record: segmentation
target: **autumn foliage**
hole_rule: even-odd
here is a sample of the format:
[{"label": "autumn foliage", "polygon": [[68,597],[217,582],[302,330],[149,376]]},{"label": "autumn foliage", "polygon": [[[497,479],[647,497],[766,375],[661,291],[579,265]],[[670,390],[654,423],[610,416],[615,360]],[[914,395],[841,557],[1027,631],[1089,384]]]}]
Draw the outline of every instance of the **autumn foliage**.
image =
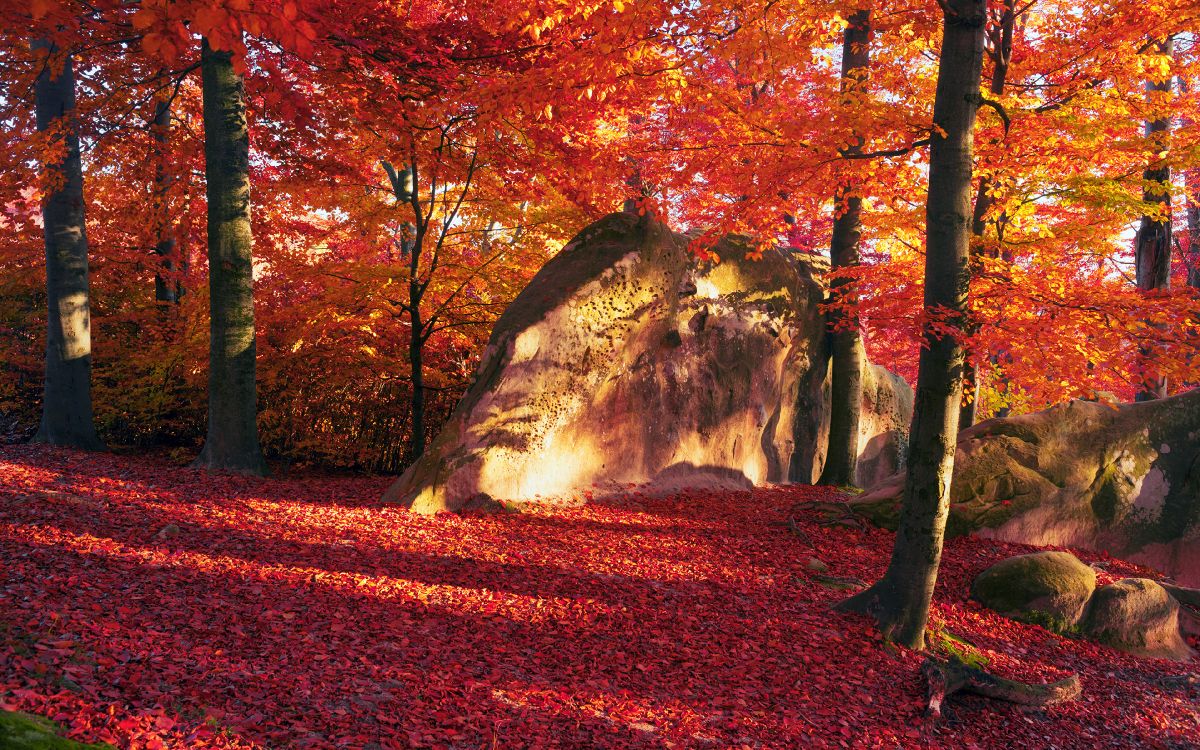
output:
[{"label": "autumn foliage", "polygon": [[[821,2],[476,3],[298,0],[93,3],[39,0],[3,3],[4,146],[0,160],[0,425],[14,438],[30,434],[39,413],[42,319],[38,162],[55,141],[32,130],[31,83],[42,65],[60,65],[63,49],[76,55],[91,261],[96,416],[108,442],[196,449],[203,434],[207,300],[198,34],[233,52],[250,100],[261,434],[272,459],[395,471],[409,461],[409,318],[401,294],[412,276],[404,246],[405,207],[396,203],[380,161],[420,165],[434,226],[452,214],[436,264],[418,269],[432,323],[425,346],[431,434],[467,384],[492,321],[544,260],[587,220],[617,207],[631,191],[649,209],[697,232],[696,249],[731,229],[814,253],[827,250],[837,183],[850,180],[864,200],[859,302],[845,320],[862,325],[873,358],[913,379],[922,315],[920,301],[925,169],[940,16],[934,3],[904,3],[873,14],[871,83],[847,102],[839,91],[837,52],[847,13],[841,4]],[[1177,386],[1198,381],[1195,270],[1200,241],[1187,209],[1196,207],[1200,138],[1192,121],[1200,91],[1194,5],[1181,0],[1093,7],[1044,0],[1019,6],[1005,92],[980,112],[976,173],[993,196],[973,273],[972,326],[962,331],[979,371],[981,412],[1024,411],[1099,391],[1130,399],[1150,366]],[[1146,294],[1132,284],[1132,233],[1146,212],[1144,172],[1151,163],[1170,165],[1175,257],[1173,287]],[[1173,122],[1166,150],[1143,133],[1144,123],[1165,116]],[[31,33],[55,41],[60,52],[48,59],[28,47]],[[177,303],[155,300],[155,277],[183,291]],[[1146,40],[1176,35],[1170,57]],[[171,111],[167,128],[153,126],[156,106]],[[1147,94],[1145,83],[1166,80],[1170,91]],[[164,237],[174,241],[169,259],[154,251]],[[862,158],[843,158],[857,136]],[[998,29],[1004,5],[996,2],[990,23]]]}]

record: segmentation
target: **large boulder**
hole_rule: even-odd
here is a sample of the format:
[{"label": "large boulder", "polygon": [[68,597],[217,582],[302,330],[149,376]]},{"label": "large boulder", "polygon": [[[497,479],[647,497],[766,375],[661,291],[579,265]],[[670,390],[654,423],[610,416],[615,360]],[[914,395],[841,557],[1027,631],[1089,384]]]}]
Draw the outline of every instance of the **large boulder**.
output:
[{"label": "large boulder", "polygon": [[1180,629],[1180,605],[1161,585],[1149,579],[1126,578],[1101,587],[1095,591],[1089,606],[1083,629],[1088,637],[1116,648],[1139,656],[1186,660],[1193,655],[1183,638]]},{"label": "large boulder", "polygon": [[[1075,400],[1041,412],[983,422],[960,433],[956,452],[948,535],[972,533],[1032,545],[1069,546],[1095,549],[1156,568],[1190,587],[1200,584],[1200,388],[1167,399],[1120,405]],[[895,526],[904,477],[898,473],[858,497],[851,506],[884,526]]]},{"label": "large boulder", "polygon": [[[497,321],[474,382],[431,447],[389,490],[384,498],[423,513],[484,506],[496,501],[523,500],[638,483],[666,490],[687,487],[742,488],[796,477],[808,482],[823,462],[822,425],[828,422],[821,390],[828,373],[828,350],[819,269],[789,252],[768,249],[760,259],[747,258],[748,247],[728,238],[714,248],[720,262],[701,260],[688,250],[688,239],[649,219],[623,213],[611,215],[586,228],[541,270]],[[909,418],[904,383],[886,379],[895,396],[872,396],[895,421],[867,419],[869,454],[864,462],[872,471],[903,450],[874,449],[879,445],[903,444]]]},{"label": "large boulder", "polygon": [[1082,621],[1088,601],[1096,588],[1096,572],[1068,552],[1044,551],[1005,559],[979,574],[972,583],[971,596],[985,606],[1016,620],[1042,625],[1060,632],[1073,628]]}]

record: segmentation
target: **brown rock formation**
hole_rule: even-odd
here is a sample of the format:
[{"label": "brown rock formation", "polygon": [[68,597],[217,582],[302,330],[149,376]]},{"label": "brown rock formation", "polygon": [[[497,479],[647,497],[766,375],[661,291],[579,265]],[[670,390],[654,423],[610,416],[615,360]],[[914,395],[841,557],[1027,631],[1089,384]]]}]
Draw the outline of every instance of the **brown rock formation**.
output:
[{"label": "brown rock formation", "polygon": [[1127,578],[1099,588],[1095,592],[1089,605],[1084,630],[1089,637],[1118,649],[1140,656],[1185,661],[1191,658],[1192,652],[1183,639],[1180,627],[1180,604],[1167,590],[1154,581],[1140,578]]},{"label": "brown rock formation", "polygon": [[[985,421],[961,433],[957,447],[948,534],[972,533],[1027,544],[1072,546],[1096,549],[1162,570],[1186,586],[1200,585],[1200,389],[1165,399],[1117,406],[1078,400],[1037,413]],[[894,475],[855,500],[851,506],[883,526],[894,525],[904,476]]]},{"label": "brown rock formation", "polygon": [[[818,306],[825,294],[811,266],[781,251],[767,251],[760,260],[745,260],[745,248],[728,238],[716,248],[720,263],[701,261],[687,249],[687,238],[651,221],[626,213],[610,215],[585,229],[540,271],[497,322],[474,383],[430,448],[390,489],[384,498],[424,513],[486,505],[486,499],[504,501],[563,495],[581,489],[637,483],[664,490],[702,486],[740,488],[797,477],[807,482],[820,472],[829,420],[822,389],[828,370],[826,325]],[[903,436],[911,413],[911,390],[900,380],[872,371],[871,416],[864,419],[864,468],[874,475],[903,452]]]}]

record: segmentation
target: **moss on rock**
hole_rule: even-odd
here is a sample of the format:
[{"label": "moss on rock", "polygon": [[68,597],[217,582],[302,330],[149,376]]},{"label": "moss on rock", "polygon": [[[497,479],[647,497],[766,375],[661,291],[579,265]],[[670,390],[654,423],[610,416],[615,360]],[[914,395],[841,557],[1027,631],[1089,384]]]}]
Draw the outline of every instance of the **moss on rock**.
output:
[{"label": "moss on rock", "polygon": [[988,608],[1020,621],[1046,626],[1060,632],[1068,632],[1081,621],[1088,601],[1096,587],[1096,572],[1070,554],[1064,552],[1048,551],[1014,557],[1001,561],[977,576],[972,585],[971,596]]},{"label": "moss on rock", "polygon": [[[1116,405],[1077,401],[1057,405],[1044,411],[985,421],[959,433],[955,457],[947,535],[977,534],[1017,543],[1094,549],[1163,571],[1184,586],[1200,586],[1200,460],[1194,447],[1200,436],[1200,388],[1160,400]],[[882,481],[850,503],[862,515],[885,526],[895,525],[879,509],[900,501],[904,484],[903,474]]]}]

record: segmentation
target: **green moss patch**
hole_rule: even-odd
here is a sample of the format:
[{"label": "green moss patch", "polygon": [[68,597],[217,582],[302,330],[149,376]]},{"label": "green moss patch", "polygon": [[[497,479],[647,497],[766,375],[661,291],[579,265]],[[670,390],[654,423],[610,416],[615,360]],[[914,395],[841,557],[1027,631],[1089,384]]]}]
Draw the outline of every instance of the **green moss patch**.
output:
[{"label": "green moss patch", "polygon": [[0,711],[0,748],[7,750],[111,750],[110,746],[102,744],[98,745],[83,744],[62,737],[59,729],[55,724],[44,718],[17,712]]}]

